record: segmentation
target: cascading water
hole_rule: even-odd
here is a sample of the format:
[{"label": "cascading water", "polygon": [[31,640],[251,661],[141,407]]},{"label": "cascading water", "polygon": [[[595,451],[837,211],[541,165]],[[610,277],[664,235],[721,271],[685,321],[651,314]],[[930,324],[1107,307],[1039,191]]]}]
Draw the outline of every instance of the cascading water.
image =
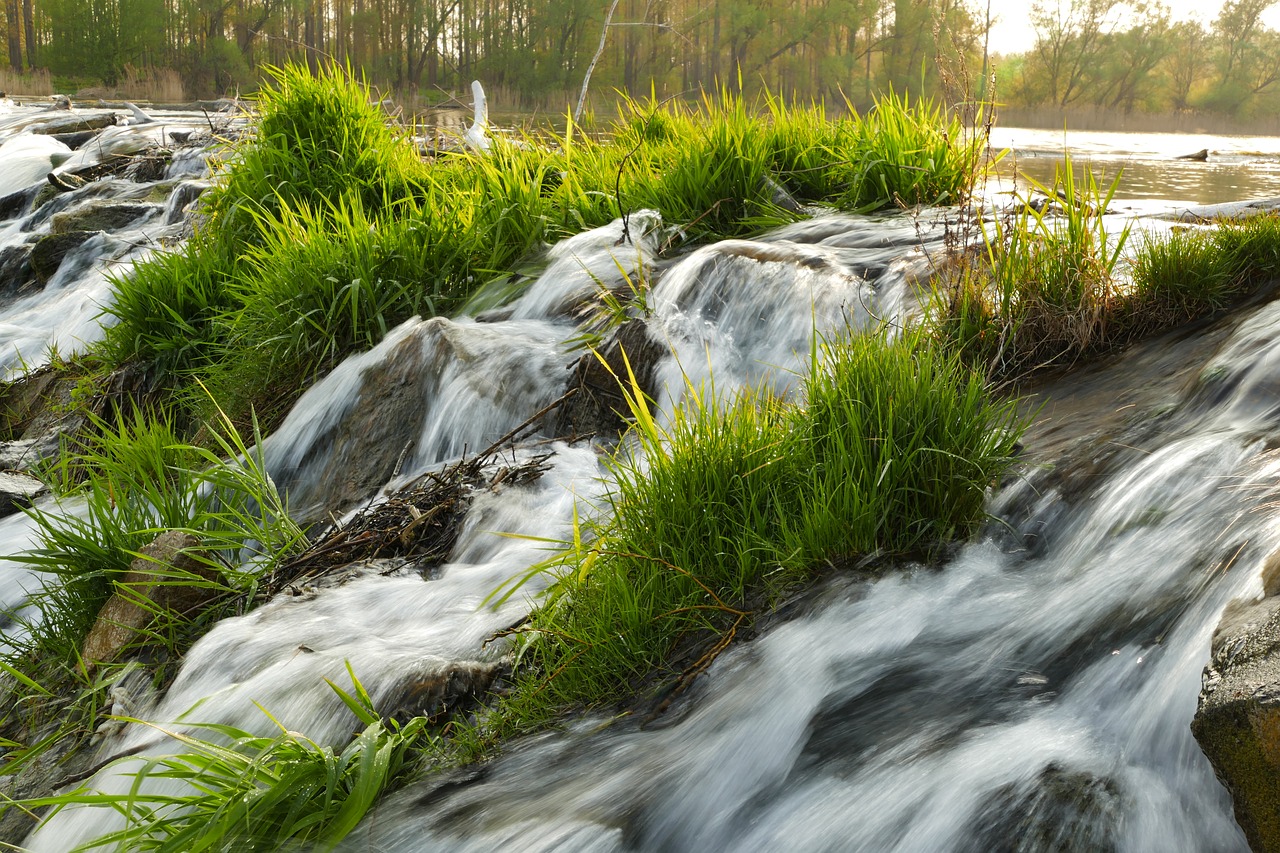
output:
[{"label": "cascading water", "polygon": [[[1211,632],[1228,599],[1259,590],[1258,566],[1280,542],[1264,507],[1280,466],[1265,444],[1280,414],[1265,392],[1280,310],[1266,307],[1219,329],[1215,351],[1167,340],[1168,360],[1200,358],[1171,378],[1136,357],[1078,379],[1084,387],[1145,386],[1145,395],[1120,417],[1114,404],[1046,407],[1027,444],[1035,462],[993,495],[989,530],[939,569],[904,566],[876,579],[829,576],[749,641],[732,648],[664,715],[648,721],[594,718],[518,743],[484,767],[431,776],[389,798],[348,838],[343,850],[998,850],[1237,851],[1246,849],[1229,801],[1188,732]],[[651,213],[632,216],[627,243],[620,222],[565,241],[519,300],[475,318],[411,320],[309,390],[265,447],[268,465],[299,511],[315,519],[346,512],[466,451],[481,450],[559,396],[577,355],[568,343],[579,332],[567,309],[584,292],[650,276],[649,333],[670,351],[656,373],[677,400],[687,380],[725,393],[763,382],[786,394],[808,357],[812,336],[913,311],[910,285],[941,246],[944,212],[881,218],[822,216],[761,238],[706,246],[676,262],[655,262],[661,226]],[[496,654],[484,640],[528,611],[529,599],[516,596],[495,610],[480,604],[493,590],[547,555],[536,538],[568,538],[575,513],[596,513],[606,474],[596,445],[535,441],[513,454],[550,453],[539,480],[478,495],[449,561],[424,577],[409,564],[372,561],[280,596],[247,615],[220,622],[193,648],[164,697],[132,697],[145,718],[175,728],[212,721],[270,734],[275,728],[257,706],[319,743],[345,743],[355,720],[324,682],[345,683],[348,663],[380,704],[401,701],[404,686],[484,667]],[[111,299],[100,259],[83,268],[70,252],[47,288],[4,305],[8,351],[38,364],[48,343],[92,339],[90,308]],[[108,809],[68,808],[27,839],[27,848],[61,853],[112,828]],[[170,751],[157,728],[135,725],[103,743],[103,755]],[[85,250],[88,256],[114,255],[172,218],[160,211]],[[0,248],[28,243],[52,217],[40,210],[0,224]],[[123,792],[132,782],[128,762],[98,773],[92,787]],[[29,530],[13,517],[0,523],[8,552],[26,546]],[[1,601],[12,607],[29,583],[4,567]],[[75,206],[92,183],[48,203]]]}]

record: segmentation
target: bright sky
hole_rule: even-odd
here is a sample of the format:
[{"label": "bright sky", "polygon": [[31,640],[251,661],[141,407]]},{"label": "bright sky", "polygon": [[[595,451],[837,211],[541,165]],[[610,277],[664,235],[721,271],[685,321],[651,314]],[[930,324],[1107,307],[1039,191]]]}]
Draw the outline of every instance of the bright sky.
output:
[{"label": "bright sky", "polygon": [[[991,53],[1017,53],[1030,49],[1034,41],[1034,31],[1028,21],[1032,0],[991,0],[992,14],[996,21],[991,34]],[[1208,26],[1221,10],[1221,0],[1163,0],[1170,8],[1174,20],[1198,19]],[[1269,28],[1280,29],[1280,2],[1263,14],[1263,21]],[[986,0],[969,0],[969,6],[980,17],[985,10]],[[1065,5],[1069,4],[1071,0],[1060,0]],[[1055,0],[1044,0],[1050,4]]]}]

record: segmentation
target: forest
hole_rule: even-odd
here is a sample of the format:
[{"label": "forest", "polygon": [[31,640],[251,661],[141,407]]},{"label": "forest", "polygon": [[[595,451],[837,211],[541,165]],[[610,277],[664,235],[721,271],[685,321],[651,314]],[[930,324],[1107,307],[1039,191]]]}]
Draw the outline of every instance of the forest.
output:
[{"label": "forest", "polygon": [[266,67],[301,61],[314,67],[331,60],[354,65],[378,89],[414,105],[446,102],[478,78],[507,106],[563,106],[590,76],[592,91],[673,97],[719,87],[862,107],[889,90],[958,99],[995,95],[1003,105],[1171,114],[1194,112],[1248,120],[1275,114],[1280,106],[1280,33],[1264,25],[1263,14],[1280,0],[1227,0],[1208,24],[1177,20],[1159,0],[1033,0],[1034,46],[1022,53],[1005,52],[989,38],[995,18],[989,0],[551,0],[5,0],[1,7],[8,67],[0,81],[14,92],[48,87],[69,93],[84,89],[171,101],[253,90]]}]

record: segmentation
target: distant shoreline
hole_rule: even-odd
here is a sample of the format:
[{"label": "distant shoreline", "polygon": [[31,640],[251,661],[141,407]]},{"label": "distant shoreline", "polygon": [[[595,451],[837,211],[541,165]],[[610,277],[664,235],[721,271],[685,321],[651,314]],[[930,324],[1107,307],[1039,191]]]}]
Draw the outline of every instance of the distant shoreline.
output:
[{"label": "distant shoreline", "polygon": [[1087,107],[1065,110],[1055,106],[1032,107],[1017,106],[998,108],[996,122],[999,126],[1087,131],[1206,134],[1230,136],[1280,136],[1280,117],[1244,121],[1202,112],[1170,113],[1126,113],[1122,111]]}]

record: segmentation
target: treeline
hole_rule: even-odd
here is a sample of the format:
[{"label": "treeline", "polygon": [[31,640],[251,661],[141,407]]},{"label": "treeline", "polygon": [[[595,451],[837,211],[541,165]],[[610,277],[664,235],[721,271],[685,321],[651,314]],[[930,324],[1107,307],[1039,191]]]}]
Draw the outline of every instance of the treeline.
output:
[{"label": "treeline", "polygon": [[1014,105],[1158,112],[1204,110],[1244,118],[1274,113],[1280,105],[1280,34],[1264,26],[1261,15],[1280,0],[1227,0],[1210,25],[1173,21],[1166,5],[1105,0],[1036,0],[1031,9],[1037,36],[1033,49],[1014,55],[988,42],[994,15],[985,0],[472,0],[4,0],[9,67],[15,71],[45,69],[62,90],[168,73],[180,79],[188,96],[210,96],[255,86],[264,64],[350,62],[380,89],[420,102],[442,99],[477,79],[524,105],[577,91],[590,68],[592,90],[671,96],[720,86],[863,105],[890,88],[957,99],[987,94],[986,81],[994,70],[999,101]]},{"label": "treeline", "polygon": [[999,66],[1001,99],[1019,105],[1048,105],[1066,108],[1091,106],[1115,110],[1165,113],[1198,110],[1245,119],[1275,114],[1280,110],[1280,33],[1265,26],[1261,16],[1277,4],[1277,0],[1226,0],[1208,27],[1193,21],[1172,21],[1168,7],[1158,2],[1123,3],[1116,0],[1065,0],[1061,4],[1040,0],[1032,5],[1032,20],[1038,36],[1032,51],[1006,58]]}]

